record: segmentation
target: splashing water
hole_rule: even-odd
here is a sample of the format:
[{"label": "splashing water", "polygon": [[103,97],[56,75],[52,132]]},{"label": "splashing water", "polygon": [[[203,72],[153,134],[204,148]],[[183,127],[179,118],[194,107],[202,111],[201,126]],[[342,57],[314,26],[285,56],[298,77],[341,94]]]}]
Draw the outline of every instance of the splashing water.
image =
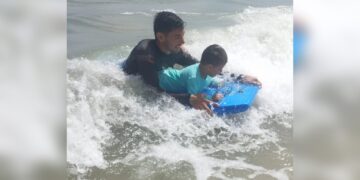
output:
[{"label": "splashing water", "polygon": [[[129,179],[235,179],[243,178],[268,179],[290,179],[292,175],[292,151],[291,146],[293,90],[292,85],[292,9],[288,7],[272,7],[270,8],[249,8],[240,13],[220,16],[220,19],[233,20],[234,26],[207,29],[190,29],[186,35],[186,48],[199,59],[203,49],[214,42],[224,47],[228,54],[229,59],[224,71],[254,75],[262,81],[263,87],[253,105],[247,112],[225,117],[210,117],[202,111],[186,108],[164,93],[159,93],[144,84],[138,76],[127,76],[117,66],[125,57],[116,57],[118,49],[113,49],[97,54],[96,61],[85,57],[68,60],[67,83],[67,125],[68,133],[67,138],[68,164],[71,175],[83,179],[106,178]],[[119,48],[128,52],[131,48],[123,46]]]}]

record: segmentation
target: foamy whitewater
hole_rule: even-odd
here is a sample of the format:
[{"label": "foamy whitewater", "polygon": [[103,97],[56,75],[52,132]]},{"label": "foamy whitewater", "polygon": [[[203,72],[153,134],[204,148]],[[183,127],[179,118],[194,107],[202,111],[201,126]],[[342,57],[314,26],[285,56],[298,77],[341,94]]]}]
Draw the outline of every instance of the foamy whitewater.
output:
[{"label": "foamy whitewater", "polygon": [[[293,179],[292,147],[293,88],[292,43],[292,8],[287,6],[278,7],[258,8],[249,7],[238,13],[221,15],[219,20],[234,21],[231,26],[206,29],[198,28],[186,29],[185,46],[192,55],[199,59],[203,50],[209,45],[215,43],[224,47],[227,52],[229,60],[223,71],[253,75],[259,78],[263,85],[252,107],[246,112],[226,117],[209,117],[205,112],[186,108],[164,93],[159,93],[142,82],[139,76],[126,76],[119,68],[118,64],[126,58],[132,49],[131,45],[123,45],[93,53],[86,58],[74,58],[67,61],[67,158],[69,174],[80,179],[194,179],[202,180],[209,179]],[[123,15],[146,14],[137,12],[124,12]]]}]

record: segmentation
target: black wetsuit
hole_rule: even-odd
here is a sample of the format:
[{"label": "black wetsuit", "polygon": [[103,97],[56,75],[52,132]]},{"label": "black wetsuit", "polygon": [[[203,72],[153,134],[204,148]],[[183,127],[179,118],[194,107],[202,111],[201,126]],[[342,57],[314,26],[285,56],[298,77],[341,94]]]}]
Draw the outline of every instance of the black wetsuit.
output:
[{"label": "black wetsuit", "polygon": [[[181,65],[185,67],[193,64],[198,62],[198,60],[194,58],[189,54],[187,52],[181,51],[177,53],[167,54],[161,51],[157,45],[155,39],[146,39],[141,41],[136,45],[123,65],[123,70],[128,74],[137,75],[141,75],[144,82],[160,90],[161,90],[159,85],[158,72],[165,68],[172,67],[176,64]],[[189,95],[185,96],[181,96],[175,98],[185,105],[189,105]]]}]

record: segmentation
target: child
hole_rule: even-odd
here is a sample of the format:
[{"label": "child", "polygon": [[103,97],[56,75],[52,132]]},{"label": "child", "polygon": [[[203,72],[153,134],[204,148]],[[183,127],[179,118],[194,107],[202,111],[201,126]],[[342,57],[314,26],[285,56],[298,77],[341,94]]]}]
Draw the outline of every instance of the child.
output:
[{"label": "child", "polygon": [[[227,55],[225,51],[221,46],[215,44],[207,47],[202,54],[200,63],[197,63],[180,70],[175,69],[171,68],[165,69],[159,72],[159,84],[162,89],[169,93],[181,93],[198,94],[202,92],[205,88],[212,84],[216,83],[212,78],[221,73],[223,68],[227,62]],[[223,97],[219,92],[212,97],[213,101],[218,101]]]}]

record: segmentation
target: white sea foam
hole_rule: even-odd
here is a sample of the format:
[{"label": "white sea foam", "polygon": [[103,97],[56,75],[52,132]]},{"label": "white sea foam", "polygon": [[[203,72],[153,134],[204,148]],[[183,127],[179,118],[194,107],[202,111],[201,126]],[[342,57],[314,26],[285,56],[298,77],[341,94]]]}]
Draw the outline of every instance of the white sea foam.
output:
[{"label": "white sea foam", "polygon": [[[67,151],[67,161],[73,164],[84,166],[92,166],[105,167],[106,163],[103,158],[101,144],[105,142],[106,139],[110,138],[109,128],[106,124],[106,118],[103,114],[104,107],[101,106],[107,99],[112,97],[111,88],[103,86],[99,79],[99,78],[107,76],[112,70],[118,72],[118,70],[112,65],[108,65],[98,61],[90,61],[83,59],[75,59],[68,62],[67,84]],[[117,76],[114,72],[113,75]]]},{"label": "white sea foam", "polygon": [[264,171],[264,168],[258,166],[252,165],[245,163],[243,159],[231,160],[223,160],[212,157],[207,156],[208,151],[195,147],[191,146],[186,148],[176,143],[170,142],[171,143],[161,144],[162,145],[152,147],[151,152],[145,156],[153,156],[165,160],[170,163],[175,163],[179,161],[185,161],[191,163],[195,170],[197,179],[202,180],[208,179],[209,175],[218,176],[222,174],[215,171],[214,172],[214,168],[217,168],[219,172],[223,171],[226,168],[232,168],[232,167],[236,168],[249,169],[257,171]]},{"label": "white sea foam", "polygon": [[131,12],[125,11],[127,12],[123,12],[119,14],[126,15],[139,15],[152,16],[152,14],[144,12],[139,11],[137,12]]}]

